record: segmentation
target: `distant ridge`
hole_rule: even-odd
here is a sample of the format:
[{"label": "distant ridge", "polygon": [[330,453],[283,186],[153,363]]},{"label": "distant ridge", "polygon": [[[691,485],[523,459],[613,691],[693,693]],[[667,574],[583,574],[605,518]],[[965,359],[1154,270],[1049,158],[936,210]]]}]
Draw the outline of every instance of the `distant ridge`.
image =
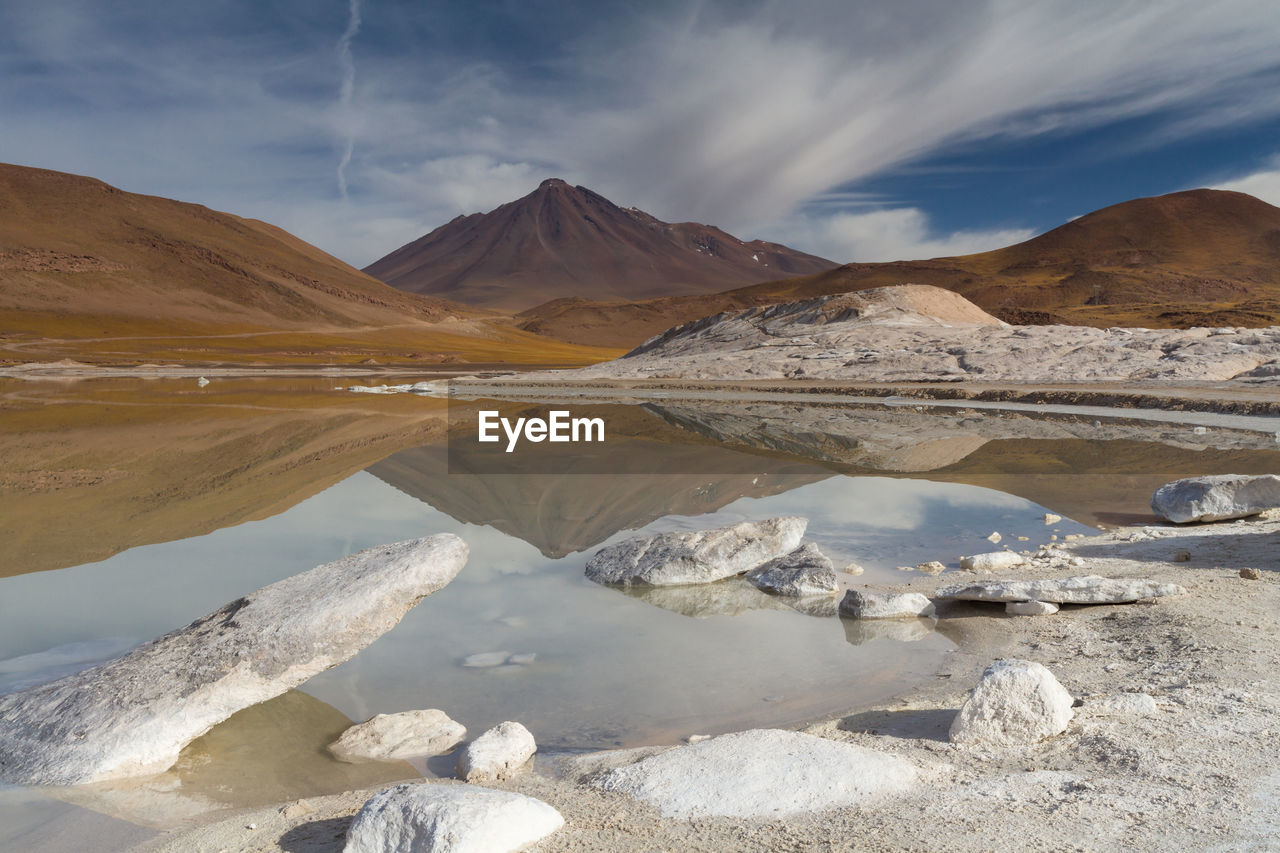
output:
[{"label": "distant ridge", "polygon": [[366,267],[365,272],[401,290],[494,309],[523,310],[555,299],[588,297],[595,300],[630,300],[715,292],[758,282],[825,271],[836,263],[761,240],[744,242],[715,227],[693,223],[667,223],[635,208],[623,209],[590,190],[555,178],[546,180],[531,194],[486,213],[460,216]]},{"label": "distant ridge", "polygon": [[1199,189],[1125,202],[1091,213],[1025,242],[985,253],[928,260],[848,264],[819,274],[759,284],[709,295],[681,296],[621,304],[586,300],[551,302],[522,313],[520,327],[564,341],[603,346],[632,346],[675,325],[721,312],[838,293],[902,284],[932,285],[955,291],[994,315],[1012,323],[1181,328],[1196,326],[1266,326],[1280,323],[1280,209],[1244,193]]},{"label": "distant ridge", "polygon": [[432,363],[461,360],[583,363],[608,355],[558,343],[510,328],[484,323],[477,309],[394,289],[273,225],[174,200],[125,192],[93,178],[0,163],[0,362],[46,361],[66,357],[121,364],[158,361],[215,361],[362,363]]}]

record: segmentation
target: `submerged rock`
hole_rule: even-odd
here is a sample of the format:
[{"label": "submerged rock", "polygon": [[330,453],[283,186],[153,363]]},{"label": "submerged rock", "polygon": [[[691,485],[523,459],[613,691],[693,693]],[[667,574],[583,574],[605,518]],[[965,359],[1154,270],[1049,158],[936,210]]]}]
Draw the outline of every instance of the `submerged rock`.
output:
[{"label": "submerged rock", "polygon": [[1072,718],[1073,699],[1049,670],[1039,663],[1014,659],[999,660],[989,666],[951,724],[949,736],[953,743],[988,746],[1011,746],[1031,744],[1064,731]]},{"label": "submerged rock", "polygon": [[457,764],[457,776],[467,782],[480,783],[500,781],[509,778],[519,772],[536,751],[536,740],[526,727],[517,722],[507,721],[487,731],[466,747],[459,757]]},{"label": "submerged rock", "polygon": [[741,574],[797,549],[807,525],[807,519],[796,517],[780,517],[757,522],[742,522],[727,527],[691,532],[672,532],[634,538],[599,550],[586,565],[586,576],[596,583],[621,585],[646,584],[657,586],[706,583]]},{"label": "submerged rock", "polygon": [[807,543],[783,556],[774,559],[748,572],[745,577],[754,586],[772,594],[795,597],[833,595],[839,591],[839,585],[832,562],[812,543]]},{"label": "submerged rock", "polygon": [[904,791],[911,786],[917,773],[912,765],[900,758],[868,749],[792,731],[762,729],[734,733],[675,748],[606,773],[593,783],[596,787],[632,796],[657,808],[665,817],[688,818],[711,816],[776,819],[792,815],[866,803],[882,795]]},{"label": "submerged rock", "polygon": [[430,851],[453,853],[511,853],[525,849],[564,826],[564,818],[550,805],[528,796],[467,785],[417,783],[400,785],[378,792],[363,805],[347,831],[344,853],[416,853]]},{"label": "submerged rock", "polygon": [[949,599],[1000,602],[1019,602],[1032,601],[1079,604],[1105,604],[1128,603],[1146,599],[1186,594],[1185,588],[1174,584],[1138,579],[1111,579],[1098,576],[1078,576],[1066,578],[1018,581],[995,580],[956,584],[939,588],[934,594],[935,599]]},{"label": "submerged rock", "polygon": [[1270,509],[1280,508],[1280,476],[1274,475],[1249,476],[1228,474],[1190,478],[1174,481],[1158,488],[1151,499],[1151,507],[1157,514],[1175,523],[1225,520],[1248,517]]},{"label": "submerged rock", "polygon": [[839,610],[841,614],[857,619],[890,619],[913,618],[925,615],[932,611],[932,604],[928,598],[918,593],[881,593],[866,591],[848,590],[840,603]]},{"label": "submerged rock", "polygon": [[446,753],[466,737],[466,728],[450,718],[440,709],[428,709],[389,714],[379,714],[365,722],[348,729],[327,749],[340,760],[350,762],[365,760],[391,761]]},{"label": "submerged rock", "polygon": [[281,694],[318,673],[347,660],[395,625],[413,605],[450,582],[466,561],[468,548],[458,536],[442,535],[372,548],[267,586],[115,660],[30,690],[0,697],[0,777],[17,784],[62,786],[161,772],[174,764],[183,746],[238,711]]}]

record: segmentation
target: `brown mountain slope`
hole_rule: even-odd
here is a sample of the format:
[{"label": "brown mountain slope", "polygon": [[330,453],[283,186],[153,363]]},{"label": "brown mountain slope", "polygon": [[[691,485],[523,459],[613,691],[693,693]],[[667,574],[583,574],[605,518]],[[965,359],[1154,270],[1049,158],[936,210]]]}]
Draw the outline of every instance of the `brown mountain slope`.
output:
[{"label": "brown mountain slope", "polygon": [[603,354],[553,344],[513,329],[491,327],[476,320],[483,311],[398,291],[272,225],[168,199],[125,192],[94,179],[46,170],[0,164],[0,349],[5,360],[20,361],[74,356],[83,360],[248,360],[260,359],[357,361],[371,357],[412,362],[450,360],[597,361]]},{"label": "brown mountain slope", "polygon": [[589,296],[600,300],[627,300],[714,292],[757,282],[832,269],[835,263],[760,240],[744,242],[714,227],[693,223],[669,224],[635,208],[623,209],[584,187],[573,187],[559,179],[548,179],[530,194],[487,213],[459,217],[364,268],[373,276],[403,290],[496,309],[521,310],[556,298]]},{"label": "brown mountain slope", "polygon": [[1280,323],[1280,209],[1240,192],[1195,190],[1126,202],[1094,212],[1026,242],[999,250],[967,256],[886,263],[849,264],[817,275],[765,283],[711,295],[677,297],[617,305],[583,300],[550,302],[520,314],[521,328],[567,341],[613,346],[630,346],[675,325],[715,313],[821,295],[910,283],[935,285],[956,291],[1009,322],[1169,328],[1194,326],[1262,326]]}]

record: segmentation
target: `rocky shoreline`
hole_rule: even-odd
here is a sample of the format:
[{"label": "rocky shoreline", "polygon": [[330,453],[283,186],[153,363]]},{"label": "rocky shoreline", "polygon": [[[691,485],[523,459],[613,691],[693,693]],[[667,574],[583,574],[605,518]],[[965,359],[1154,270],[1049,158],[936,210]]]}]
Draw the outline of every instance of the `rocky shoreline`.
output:
[{"label": "rocky shoreline", "polygon": [[[1280,696],[1272,677],[1280,657],[1267,638],[1276,630],[1280,608],[1273,553],[1280,538],[1280,513],[1273,511],[1254,518],[1203,525],[1119,528],[1094,537],[1058,543],[1016,566],[980,576],[987,580],[1054,581],[1085,575],[1177,585],[1189,594],[1128,604],[1064,605],[1058,613],[1030,617],[1006,614],[1003,603],[936,601],[937,615],[963,637],[930,684],[884,706],[814,723],[802,731],[834,746],[856,747],[903,763],[909,770],[895,787],[852,805],[794,811],[781,819],[677,815],[621,792],[618,784],[592,785],[613,769],[665,752],[653,747],[569,759],[535,758],[535,771],[485,785],[543,800],[563,816],[566,825],[537,844],[538,851],[836,849],[856,842],[859,849],[1122,849],[1268,850],[1280,821],[1280,776],[1265,758],[1280,748]],[[1064,731],[1035,743],[960,745],[947,735],[957,712],[988,665],[1009,657],[1045,666],[1077,705]],[[146,842],[138,851],[237,850],[341,851],[351,819],[374,791],[358,791],[226,816]],[[931,596],[969,573],[916,574],[895,590]],[[457,788],[458,782],[438,781],[415,787]]]}]

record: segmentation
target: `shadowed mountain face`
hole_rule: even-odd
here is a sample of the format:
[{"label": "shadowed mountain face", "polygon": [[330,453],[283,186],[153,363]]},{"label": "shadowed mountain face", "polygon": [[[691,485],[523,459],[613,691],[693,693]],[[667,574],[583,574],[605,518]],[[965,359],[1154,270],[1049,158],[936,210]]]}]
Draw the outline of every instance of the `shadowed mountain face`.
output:
[{"label": "shadowed mountain face", "polygon": [[593,302],[543,305],[525,313],[522,328],[567,341],[613,346],[632,346],[675,325],[717,313],[819,296],[907,283],[939,286],[959,293],[986,310],[1012,323],[1175,328],[1198,326],[1265,326],[1280,323],[1280,210],[1247,194],[1210,190],[1195,190],[1118,204],[1087,215],[1024,243],[981,254],[930,260],[851,264],[814,275],[760,284],[715,294],[676,296],[624,304]]},{"label": "shadowed mountain face", "polygon": [[829,270],[835,263],[760,240],[744,242],[714,227],[693,223],[667,223],[634,208],[623,209],[584,187],[573,187],[559,179],[549,179],[527,196],[486,213],[459,217],[368,266],[364,271],[399,289],[496,309],[523,310],[556,299],[632,300],[683,294],[704,294],[753,283]]}]

